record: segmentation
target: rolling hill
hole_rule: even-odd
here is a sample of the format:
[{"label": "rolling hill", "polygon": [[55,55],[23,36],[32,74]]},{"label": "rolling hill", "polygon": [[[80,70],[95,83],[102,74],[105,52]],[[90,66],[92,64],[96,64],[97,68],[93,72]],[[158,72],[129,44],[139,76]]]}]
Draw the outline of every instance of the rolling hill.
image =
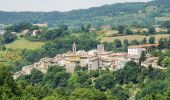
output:
[{"label": "rolling hill", "polygon": [[52,12],[6,12],[0,11],[0,24],[7,24],[23,22],[40,23],[47,22],[50,26],[61,25],[59,24],[64,24],[68,25],[72,27],[79,26],[82,24],[90,24],[94,26],[107,25],[120,25],[124,24],[129,25],[149,25],[158,24],[164,21],[169,20],[170,20],[170,5],[169,7],[170,1],[168,0],[155,0],[150,2],[144,3],[119,3],[110,5],[106,5],[99,7],[94,7],[89,9],[85,9],[77,10],[66,12],[56,12],[58,11]]}]

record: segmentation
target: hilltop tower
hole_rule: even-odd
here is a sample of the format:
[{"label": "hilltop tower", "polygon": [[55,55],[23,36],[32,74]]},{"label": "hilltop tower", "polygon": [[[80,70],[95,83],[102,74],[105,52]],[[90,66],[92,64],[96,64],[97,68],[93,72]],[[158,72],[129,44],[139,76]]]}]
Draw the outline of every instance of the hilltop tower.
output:
[{"label": "hilltop tower", "polygon": [[104,45],[103,44],[99,44],[98,46],[97,44],[97,52],[100,53],[104,53],[105,52],[104,47]]},{"label": "hilltop tower", "polygon": [[72,49],[73,53],[76,53],[76,43],[74,42],[72,46]]}]

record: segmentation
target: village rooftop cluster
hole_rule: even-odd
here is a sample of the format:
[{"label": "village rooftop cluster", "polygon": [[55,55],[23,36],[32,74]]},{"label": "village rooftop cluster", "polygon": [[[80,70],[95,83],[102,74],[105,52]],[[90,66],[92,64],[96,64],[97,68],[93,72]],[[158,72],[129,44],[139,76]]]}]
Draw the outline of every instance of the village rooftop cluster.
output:
[{"label": "village rooftop cluster", "polygon": [[126,63],[130,61],[134,61],[138,63],[138,61],[142,52],[144,52],[148,55],[145,57],[147,57],[145,61],[141,63],[142,66],[147,67],[151,65],[152,67],[156,68],[163,69],[162,67],[157,65],[158,58],[156,57],[151,57],[149,53],[149,48],[152,47],[156,47],[159,45],[157,44],[147,44],[131,46],[128,47],[128,52],[124,52],[114,53],[111,51],[105,51],[104,46],[103,44],[99,44],[96,49],[88,51],[82,50],[78,50],[78,52],[76,46],[77,48],[75,41],[72,46],[72,53],[71,51],[66,53],[61,54],[57,54],[54,58],[49,58],[47,57],[40,59],[40,61],[33,63],[35,64],[24,66],[21,71],[15,73],[14,75],[14,79],[17,79],[19,76],[24,75],[29,75],[34,68],[39,70],[45,74],[49,66],[53,66],[58,65],[56,66],[61,66],[65,67],[67,72],[72,73],[73,73],[76,66],[79,65],[79,66],[87,68],[89,70],[98,70],[96,69],[104,70],[108,69],[108,70],[112,71],[120,69],[124,67]]}]

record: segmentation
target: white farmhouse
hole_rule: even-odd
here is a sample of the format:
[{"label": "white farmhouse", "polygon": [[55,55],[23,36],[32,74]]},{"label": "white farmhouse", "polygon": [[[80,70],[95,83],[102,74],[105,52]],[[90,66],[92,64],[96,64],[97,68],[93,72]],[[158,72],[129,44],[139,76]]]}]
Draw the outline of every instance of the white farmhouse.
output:
[{"label": "white farmhouse", "polygon": [[129,46],[128,49],[128,54],[134,56],[140,56],[142,52],[142,51],[149,52],[149,48],[154,47],[156,47],[160,44],[143,44],[141,45]]},{"label": "white farmhouse", "polygon": [[140,56],[142,52],[142,49],[144,49],[136,46],[131,46],[129,47],[128,48],[128,54],[131,55],[135,55]]}]

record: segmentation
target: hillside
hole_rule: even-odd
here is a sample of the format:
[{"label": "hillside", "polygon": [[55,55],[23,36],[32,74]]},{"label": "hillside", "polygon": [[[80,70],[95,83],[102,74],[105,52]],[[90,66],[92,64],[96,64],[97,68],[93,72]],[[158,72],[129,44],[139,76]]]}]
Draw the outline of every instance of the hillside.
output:
[{"label": "hillside", "polygon": [[88,23],[96,26],[101,25],[109,24],[112,25],[119,25],[121,24],[132,25],[136,24],[141,25],[147,25],[159,23],[166,20],[170,20],[169,18],[170,14],[170,9],[169,4],[170,4],[169,0],[157,0],[146,3],[121,3],[109,5],[105,5],[100,7],[96,7],[88,9],[76,10],[68,12],[4,12],[0,11],[0,23],[3,24],[8,24],[22,22],[29,22],[36,23],[47,22],[52,26],[61,24],[65,24],[74,27],[74,26],[78,26],[82,24],[86,24]]},{"label": "hillside", "polygon": [[32,42],[27,40],[23,38],[21,38],[11,43],[6,45],[7,48],[18,49],[29,49],[34,50],[39,48],[43,46],[42,45],[46,44],[43,42]]}]

